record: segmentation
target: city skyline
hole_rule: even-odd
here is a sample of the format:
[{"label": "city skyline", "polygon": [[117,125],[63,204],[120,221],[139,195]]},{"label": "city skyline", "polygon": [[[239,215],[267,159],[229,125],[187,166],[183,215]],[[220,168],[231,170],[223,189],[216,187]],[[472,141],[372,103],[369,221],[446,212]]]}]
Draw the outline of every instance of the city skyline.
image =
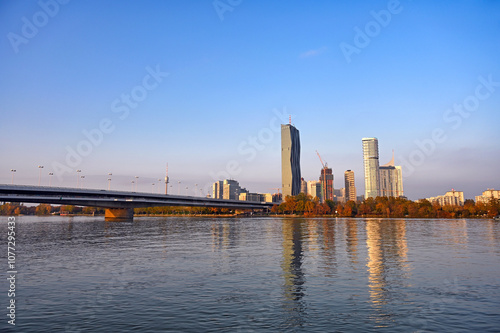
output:
[{"label": "city skyline", "polygon": [[0,84],[0,137],[4,143],[0,165],[0,183],[33,184],[74,187],[82,180],[84,187],[120,189],[164,192],[164,164],[169,163],[170,193],[190,193],[216,181],[233,177],[252,192],[267,193],[280,186],[280,125],[292,120],[301,131],[301,169],[304,180],[316,180],[321,166],[314,151],[319,150],[335,174],[334,188],[342,188],[344,170],[353,170],[359,195],[363,193],[363,159],[359,147],[360,137],[376,137],[381,141],[380,161],[390,161],[392,149],[396,150],[396,165],[401,165],[406,196],[414,200],[444,193],[453,188],[463,191],[466,198],[473,198],[488,188],[500,188],[497,168],[500,163],[499,139],[500,69],[497,58],[500,51],[498,17],[500,4],[493,2],[463,2],[459,4],[400,1],[318,3],[314,6],[292,3],[243,2],[222,13],[210,3],[144,1],[140,3],[62,2],[44,1],[37,2],[4,2],[0,11],[0,49],[2,77]]}]

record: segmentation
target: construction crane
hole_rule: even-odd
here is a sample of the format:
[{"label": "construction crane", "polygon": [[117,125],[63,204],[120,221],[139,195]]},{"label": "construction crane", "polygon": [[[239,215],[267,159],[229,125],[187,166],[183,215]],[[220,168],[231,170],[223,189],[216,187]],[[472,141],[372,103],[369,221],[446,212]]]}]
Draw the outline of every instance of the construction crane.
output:
[{"label": "construction crane", "polygon": [[[281,200],[281,197],[280,192],[281,188],[269,188],[272,190],[277,190],[278,192],[278,200]],[[275,195],[274,193],[273,196]]]},{"label": "construction crane", "polygon": [[324,169],[326,169],[328,166],[328,164],[323,162],[323,161],[318,151],[316,149],[316,152]]},{"label": "construction crane", "polygon": [[327,183],[326,176],[326,169],[328,168],[328,164],[323,162],[323,161],[318,151],[316,149],[316,152],[318,156],[323,167],[323,172],[321,184],[322,190],[323,200],[327,201],[326,200],[326,187]]},{"label": "construction crane", "polygon": [[281,188],[269,188],[272,190],[277,190],[278,192],[278,196],[280,193]]}]

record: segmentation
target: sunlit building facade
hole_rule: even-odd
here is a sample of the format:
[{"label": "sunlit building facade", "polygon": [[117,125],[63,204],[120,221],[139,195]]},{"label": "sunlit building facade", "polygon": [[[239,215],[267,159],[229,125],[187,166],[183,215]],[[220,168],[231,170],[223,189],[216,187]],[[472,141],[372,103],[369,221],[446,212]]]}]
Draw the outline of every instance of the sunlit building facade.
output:
[{"label": "sunlit building facade", "polygon": [[394,151],[392,158],[390,162],[384,165],[379,167],[380,188],[379,193],[380,196],[389,197],[403,197],[403,189],[402,170],[401,166],[394,166]]},{"label": "sunlit building facade", "polygon": [[307,184],[307,191],[308,195],[312,196],[313,198],[318,197],[316,198],[321,199],[321,183],[318,181],[308,181]]},{"label": "sunlit building facade", "polygon": [[[265,195],[257,193],[251,193],[246,191],[239,194],[239,200],[246,201],[261,202],[266,201],[266,199]],[[268,201],[271,202],[273,201]]]},{"label": "sunlit building facade", "polygon": [[445,195],[427,198],[427,200],[431,202],[432,203],[438,203],[442,206],[463,206],[464,204],[464,196],[463,191],[455,191],[453,188],[452,190],[445,193]]},{"label": "sunlit building facade", "polygon": [[487,190],[483,192],[481,196],[477,196],[475,197],[475,201],[478,203],[488,203],[492,200],[490,199],[497,199],[497,201],[500,197],[500,190],[488,189]]},{"label": "sunlit building facade", "polygon": [[356,201],[356,190],[354,176],[354,171],[350,170],[346,170],[344,174],[345,182],[345,201]]},{"label": "sunlit building facade", "polygon": [[230,200],[237,200],[239,199],[239,195],[242,191],[243,192],[238,182],[234,180],[227,179],[223,181],[223,199]]},{"label": "sunlit building facade", "polygon": [[380,195],[379,190],[380,185],[379,172],[379,162],[378,139],[376,138],[362,138],[363,150],[364,169],[365,191],[365,198],[374,198]]},{"label": "sunlit building facade", "polygon": [[219,199],[223,199],[223,181],[217,181],[213,183],[212,188],[212,198]]}]

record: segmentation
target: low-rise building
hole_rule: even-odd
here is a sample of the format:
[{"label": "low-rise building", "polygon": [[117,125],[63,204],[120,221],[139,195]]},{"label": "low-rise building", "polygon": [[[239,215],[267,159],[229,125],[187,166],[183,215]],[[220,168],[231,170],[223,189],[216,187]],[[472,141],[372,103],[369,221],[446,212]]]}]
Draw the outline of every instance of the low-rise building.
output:
[{"label": "low-rise building", "polygon": [[475,199],[476,203],[490,203],[488,202],[492,199],[500,199],[500,190],[488,189],[484,191],[483,192],[481,196],[476,196]]},{"label": "low-rise building", "polygon": [[246,201],[260,202],[264,201],[264,198],[262,194],[256,193],[243,192],[239,194],[239,200]]},{"label": "low-rise building", "polygon": [[463,206],[464,204],[464,196],[463,191],[455,191],[453,188],[452,190],[447,192],[444,195],[433,197],[428,198],[426,199],[432,203],[438,202],[441,206],[449,205],[452,206]]},{"label": "low-rise building", "polygon": [[334,190],[334,197],[333,201],[336,202],[340,203],[344,203],[347,201],[346,198],[346,193],[345,188],[341,188],[337,190]]}]

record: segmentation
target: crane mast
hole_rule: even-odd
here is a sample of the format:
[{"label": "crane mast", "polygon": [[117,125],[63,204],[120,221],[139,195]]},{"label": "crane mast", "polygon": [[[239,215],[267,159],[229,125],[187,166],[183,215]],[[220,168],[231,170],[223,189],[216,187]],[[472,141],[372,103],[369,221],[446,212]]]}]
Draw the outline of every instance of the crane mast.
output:
[{"label": "crane mast", "polygon": [[326,196],[327,188],[326,190],[327,185],[326,174],[326,169],[328,168],[328,164],[323,162],[323,161],[318,151],[316,149],[316,152],[318,156],[323,167],[323,170],[321,180],[323,200],[326,201]]}]

